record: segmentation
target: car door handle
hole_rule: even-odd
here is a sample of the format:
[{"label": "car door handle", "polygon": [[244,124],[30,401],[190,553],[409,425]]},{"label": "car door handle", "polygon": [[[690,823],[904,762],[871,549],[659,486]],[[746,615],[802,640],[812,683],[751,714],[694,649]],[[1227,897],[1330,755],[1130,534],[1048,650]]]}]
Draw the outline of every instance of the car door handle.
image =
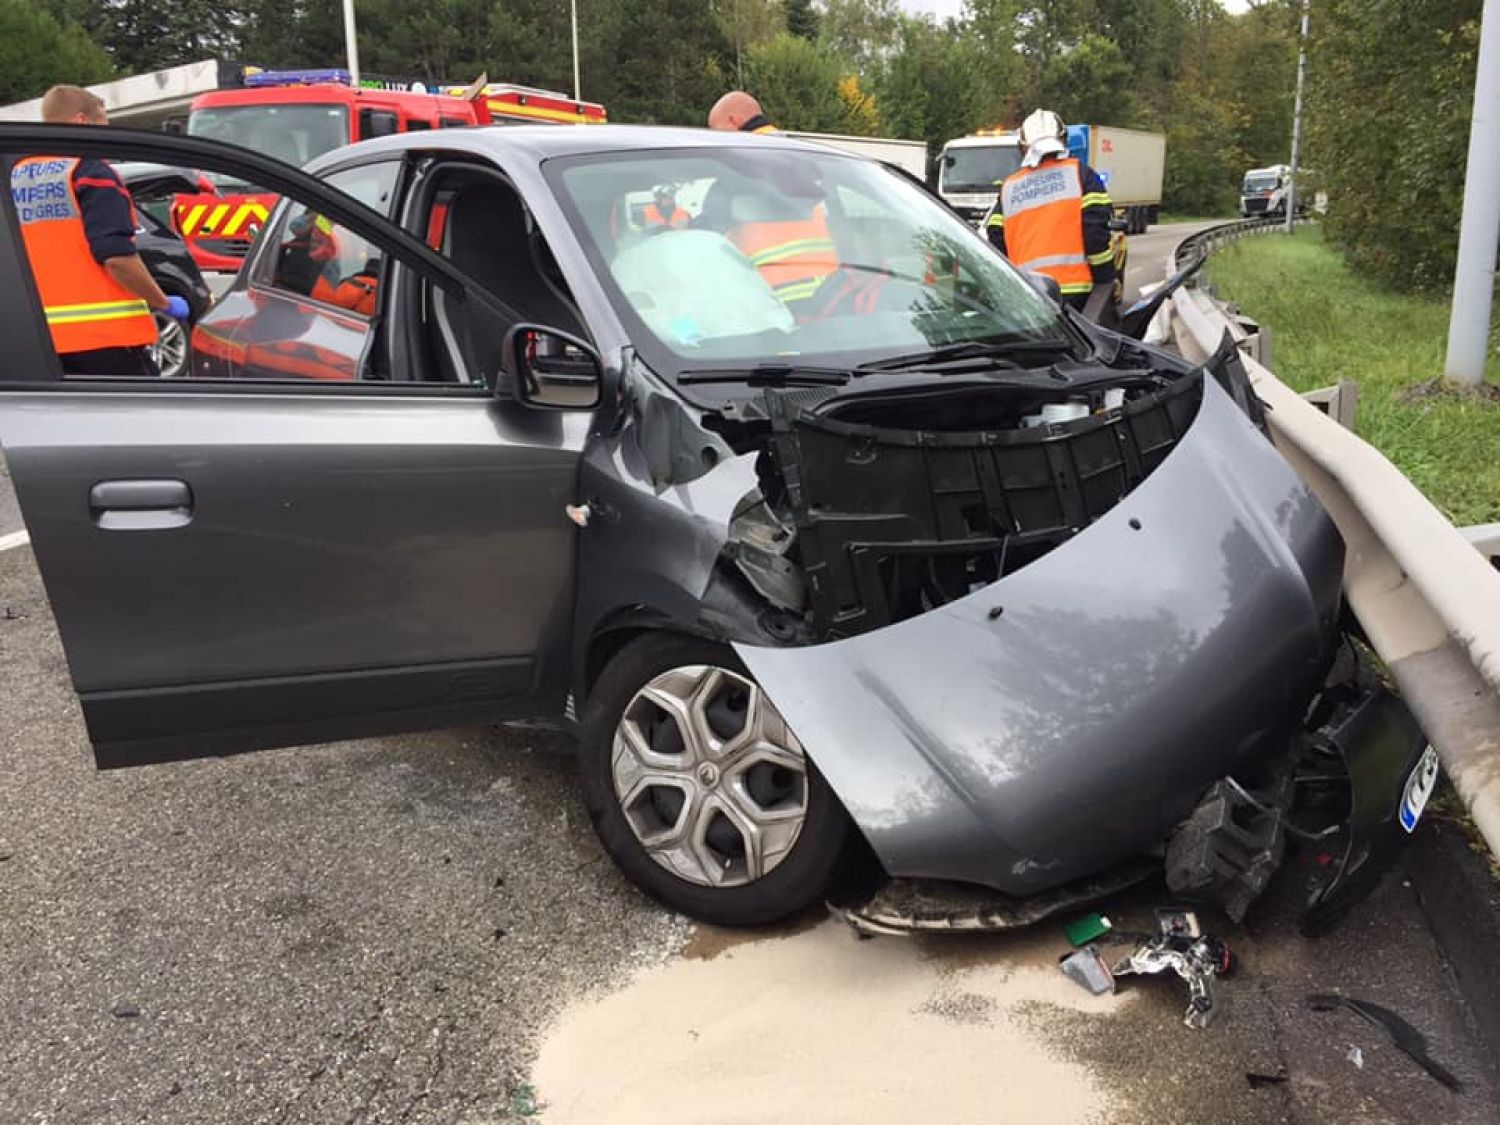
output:
[{"label": "car door handle", "polygon": [[107,530],[148,530],[180,527],[190,522],[193,503],[192,491],[186,481],[165,479],[137,479],[99,482],[91,488],[89,496],[90,510],[98,527]]}]

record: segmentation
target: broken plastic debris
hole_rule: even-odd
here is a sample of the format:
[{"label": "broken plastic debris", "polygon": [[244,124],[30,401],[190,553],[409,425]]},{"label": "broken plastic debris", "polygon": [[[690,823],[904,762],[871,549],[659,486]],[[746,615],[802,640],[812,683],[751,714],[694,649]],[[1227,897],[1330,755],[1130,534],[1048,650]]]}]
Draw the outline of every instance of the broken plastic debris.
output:
[{"label": "broken plastic debris", "polygon": [[1363,1069],[1364,1063],[1363,1054],[1361,1048],[1351,1045],[1346,1057],[1358,1069]]},{"label": "broken plastic debris", "polygon": [[1425,1037],[1414,1027],[1393,1011],[1371,1002],[1333,994],[1311,994],[1306,998],[1310,1009],[1319,1012],[1331,1011],[1343,1006],[1386,1033],[1393,1045],[1404,1053],[1444,1086],[1455,1092],[1461,1092],[1464,1086],[1454,1075],[1428,1055]]},{"label": "broken plastic debris", "polygon": [[1217,1014],[1220,1007],[1216,983],[1217,977],[1228,975],[1234,962],[1227,944],[1211,936],[1188,937],[1164,935],[1141,940],[1130,955],[1115,965],[1113,971],[1115,977],[1131,975],[1154,975],[1171,970],[1188,984],[1189,1002],[1183,1021],[1188,1027],[1205,1029]]},{"label": "broken plastic debris", "polygon": [[1202,932],[1197,916],[1193,911],[1172,907],[1157,908],[1155,912],[1160,933],[1166,937],[1183,937],[1195,939],[1201,936]]},{"label": "broken plastic debris", "polygon": [[1084,946],[1109,932],[1113,928],[1109,918],[1098,913],[1092,913],[1074,921],[1065,927],[1065,935],[1070,944],[1076,948]]},{"label": "broken plastic debris", "polygon": [[1060,966],[1064,974],[1094,995],[1099,995],[1115,992],[1114,977],[1096,945],[1090,944],[1067,955],[1060,959]]},{"label": "broken plastic debris", "polygon": [[1284,1084],[1288,1082],[1290,1076],[1283,1070],[1279,1070],[1273,1074],[1268,1074],[1256,1072],[1247,1072],[1245,1076],[1249,1086],[1253,1089],[1259,1089],[1271,1086]]}]

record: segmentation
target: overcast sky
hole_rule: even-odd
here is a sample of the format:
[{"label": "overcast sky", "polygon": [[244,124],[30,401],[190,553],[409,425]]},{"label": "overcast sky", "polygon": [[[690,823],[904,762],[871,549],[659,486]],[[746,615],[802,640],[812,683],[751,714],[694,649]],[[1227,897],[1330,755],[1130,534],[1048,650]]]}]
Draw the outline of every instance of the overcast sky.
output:
[{"label": "overcast sky", "polygon": [[[908,12],[928,12],[942,17],[958,15],[962,7],[962,0],[898,0]],[[1220,0],[1221,4],[1231,12],[1243,11],[1247,7],[1246,0]]]}]

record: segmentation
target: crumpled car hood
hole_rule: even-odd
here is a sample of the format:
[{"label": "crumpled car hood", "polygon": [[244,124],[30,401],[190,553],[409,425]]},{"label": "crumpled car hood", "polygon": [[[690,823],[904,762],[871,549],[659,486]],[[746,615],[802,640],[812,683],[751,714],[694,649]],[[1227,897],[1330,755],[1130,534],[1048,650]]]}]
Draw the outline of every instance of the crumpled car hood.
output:
[{"label": "crumpled car hood", "polygon": [[1020,896],[1100,870],[1160,842],[1212,782],[1284,743],[1331,656],[1339,607],[1343,546],[1331,521],[1302,481],[1213,379],[1206,379],[1199,417],[1163,464],[1104,517],[1051,553],[970,595],[917,617],[846,640],[801,648],[735,647],[782,713],[892,875],[964,880]]}]

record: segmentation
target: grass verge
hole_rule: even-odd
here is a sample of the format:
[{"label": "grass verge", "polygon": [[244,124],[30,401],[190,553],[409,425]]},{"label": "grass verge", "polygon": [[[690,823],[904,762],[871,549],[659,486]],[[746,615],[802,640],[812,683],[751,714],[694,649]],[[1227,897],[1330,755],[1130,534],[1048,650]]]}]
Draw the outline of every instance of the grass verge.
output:
[{"label": "grass verge", "polygon": [[[1289,237],[1274,235],[1245,239],[1214,255],[1206,269],[1218,295],[1236,303],[1245,314],[1272,328],[1272,363],[1279,377],[1300,392],[1351,379],[1360,383],[1356,430],[1395,463],[1457,525],[1500,521],[1500,393],[1473,394],[1445,391],[1422,393],[1420,389],[1442,375],[1450,310],[1445,300],[1396,294],[1351,272],[1314,225]],[[1488,375],[1491,385],[1500,384],[1500,362],[1492,351]]]}]

